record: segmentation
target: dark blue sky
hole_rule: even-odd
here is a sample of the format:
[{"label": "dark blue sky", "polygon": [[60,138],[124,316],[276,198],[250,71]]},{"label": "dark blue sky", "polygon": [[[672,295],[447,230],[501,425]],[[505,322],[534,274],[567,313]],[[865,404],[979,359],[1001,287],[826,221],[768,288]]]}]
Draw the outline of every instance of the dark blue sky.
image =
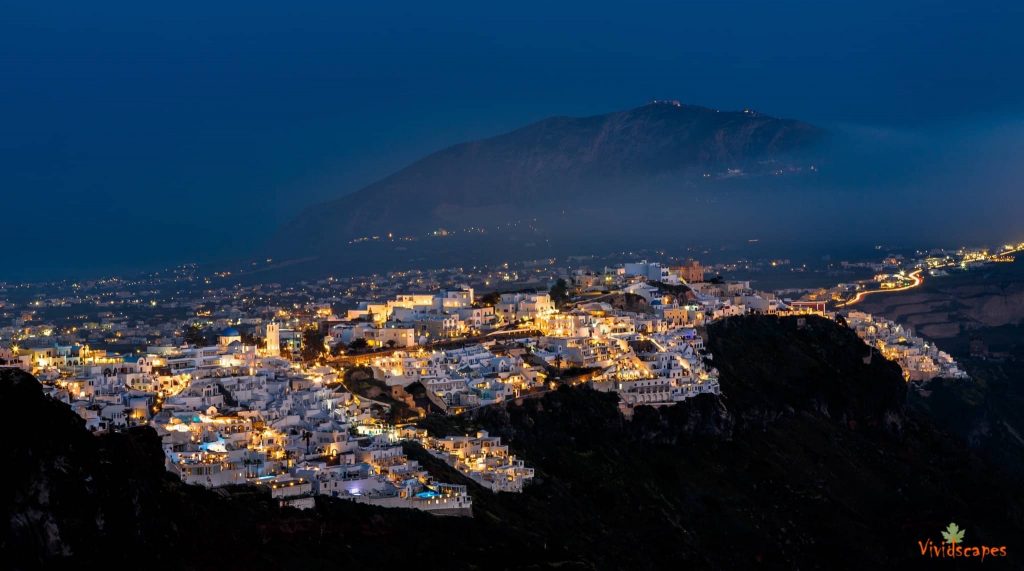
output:
[{"label": "dark blue sky", "polygon": [[352,191],[425,153],[459,141],[494,134],[547,116],[595,114],[635,106],[654,98],[673,98],[718,108],[751,108],[828,125],[850,124],[909,130],[1017,115],[1024,101],[1024,6],[1021,2],[855,1],[702,2],[624,3],[379,3],[379,8],[342,3],[218,2],[155,4],[144,2],[3,2],[0,23],[0,176],[8,248],[0,278],[138,267],[162,262],[215,259],[241,250],[306,205]]}]

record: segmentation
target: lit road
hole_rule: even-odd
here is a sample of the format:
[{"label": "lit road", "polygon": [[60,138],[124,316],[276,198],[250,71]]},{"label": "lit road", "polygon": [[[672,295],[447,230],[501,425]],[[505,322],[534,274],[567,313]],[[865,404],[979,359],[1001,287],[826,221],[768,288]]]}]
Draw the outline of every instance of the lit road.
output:
[{"label": "lit road", "polygon": [[840,307],[847,307],[860,302],[868,295],[882,293],[889,293],[905,291],[918,287],[924,282],[922,275],[923,269],[918,269],[910,273],[908,277],[912,280],[912,284],[896,288],[867,290],[858,292],[855,296],[848,301],[838,306]]},{"label": "lit road", "polygon": [[[868,295],[879,293],[898,292],[909,290],[920,286],[924,281],[922,275],[923,269],[917,269],[908,276],[914,281],[909,285],[891,289],[880,289],[861,291],[848,301],[837,306],[840,307],[847,307],[855,304],[859,302]],[[1007,246],[1003,251],[987,257],[987,261],[991,261],[1023,251],[1024,251],[1024,244],[1018,244],[1014,246]],[[954,262],[943,265],[939,267],[950,267],[958,265]]]}]

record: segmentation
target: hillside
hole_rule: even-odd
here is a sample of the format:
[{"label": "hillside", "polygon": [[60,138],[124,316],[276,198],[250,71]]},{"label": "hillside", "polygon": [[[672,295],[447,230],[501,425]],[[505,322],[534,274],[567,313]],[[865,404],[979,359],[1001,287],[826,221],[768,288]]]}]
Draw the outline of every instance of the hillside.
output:
[{"label": "hillside", "polygon": [[923,391],[911,394],[911,401],[916,408],[927,410],[939,425],[962,438],[979,454],[1010,470],[1019,477],[1024,474],[1024,325],[1024,261],[1018,259],[1015,263],[1000,263],[930,279],[920,288],[890,295],[868,298],[858,309],[884,316],[910,326],[956,357],[973,379],[974,383],[933,382]]},{"label": "hillside", "polygon": [[[539,474],[523,495],[494,495],[473,485],[474,519],[446,519],[398,510],[381,510],[323,498],[312,512],[278,511],[258,493],[221,494],[185,486],[163,472],[158,440],[147,428],[97,438],[86,433],[74,413],[42,396],[34,379],[6,371],[0,383],[0,422],[5,433],[20,435],[10,442],[15,478],[1,500],[9,525],[3,529],[0,556],[22,568],[58,563],[145,564],[149,567],[278,567],[333,568],[352,564],[382,568],[413,565],[429,568],[679,568],[860,569],[934,565],[919,556],[916,541],[935,537],[952,520],[964,528],[971,543],[1007,544],[1024,535],[1024,498],[1018,485],[968,451],[962,440],[940,431],[926,414],[909,406],[897,367],[866,348],[853,333],[827,320],[744,316],[711,325],[708,344],[721,371],[723,398],[705,395],[665,409],[639,408],[631,422],[618,415],[615,395],[567,388],[505,407],[490,407],[468,418],[428,418],[426,423],[437,432],[461,432],[481,427],[502,436]],[[409,451],[451,481],[462,478],[413,448]],[[1009,565],[1021,564],[1011,546]]]},{"label": "hillside", "polygon": [[958,342],[957,337],[970,332],[993,332],[1003,327],[1011,332],[1007,339],[1021,339],[1012,333],[1013,328],[1024,323],[1024,259],[1011,263],[992,264],[966,272],[957,272],[927,279],[922,287],[909,291],[883,296],[870,296],[856,309],[884,316],[915,328],[917,332],[931,339],[940,339],[949,344],[954,351],[966,353],[968,335]]}]

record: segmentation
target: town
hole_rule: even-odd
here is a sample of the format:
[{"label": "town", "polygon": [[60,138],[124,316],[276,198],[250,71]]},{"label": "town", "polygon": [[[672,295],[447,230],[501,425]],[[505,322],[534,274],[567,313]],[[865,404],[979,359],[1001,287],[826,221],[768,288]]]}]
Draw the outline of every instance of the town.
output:
[{"label": "town", "polygon": [[840,321],[902,368],[907,382],[968,377],[951,356],[902,325],[849,308],[869,291],[879,294],[919,285],[923,278],[982,264],[1009,261],[1024,243],[990,253],[986,250],[933,251],[907,258],[890,256],[867,269],[877,272],[873,280],[823,289],[761,291],[746,280],[722,280],[718,268],[691,259],[674,265],[639,260],[593,268],[545,260],[487,268],[412,271],[296,284],[216,285],[225,275],[202,276],[193,265],[132,280],[116,278],[69,284],[42,293],[30,284],[4,284],[2,310],[9,323],[0,328],[0,365],[25,369],[38,377],[50,395],[71,407],[94,433],[148,424],[162,437],[166,468],[187,483],[213,488],[246,484],[266,487],[282,507],[310,508],[318,494],[379,506],[417,509],[439,515],[471,515],[472,495],[468,485],[440,481],[423,463],[442,462],[491,493],[519,493],[534,479],[534,471],[498,437],[485,433],[435,435],[418,425],[427,416],[461,415],[479,408],[536,397],[565,384],[614,393],[625,418],[638,406],[665,406],[720,390],[714,356],[705,349],[705,326],[713,321],[739,315],[818,315]]}]

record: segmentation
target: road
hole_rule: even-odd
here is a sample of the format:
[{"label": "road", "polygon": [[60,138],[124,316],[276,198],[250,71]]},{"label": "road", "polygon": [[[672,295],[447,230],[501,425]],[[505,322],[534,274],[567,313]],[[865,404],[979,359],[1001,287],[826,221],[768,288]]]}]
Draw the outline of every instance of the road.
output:
[{"label": "road", "polygon": [[924,281],[922,275],[923,269],[917,269],[909,274],[910,279],[913,280],[911,284],[897,288],[866,290],[858,292],[855,296],[845,303],[837,305],[839,307],[848,307],[862,301],[866,296],[881,293],[891,293],[905,291],[919,287]]},{"label": "road", "polygon": [[[900,292],[919,287],[924,281],[922,275],[923,269],[917,269],[908,276],[913,280],[912,284],[898,288],[869,290],[859,292],[850,300],[836,307],[847,307],[860,302],[865,297],[872,294],[892,292]],[[1024,251],[1024,244],[1019,244],[1016,246],[1008,248],[996,254],[989,255],[988,260],[990,261],[996,258],[1015,254]],[[954,263],[950,263],[939,267],[951,267],[957,265]]]}]

